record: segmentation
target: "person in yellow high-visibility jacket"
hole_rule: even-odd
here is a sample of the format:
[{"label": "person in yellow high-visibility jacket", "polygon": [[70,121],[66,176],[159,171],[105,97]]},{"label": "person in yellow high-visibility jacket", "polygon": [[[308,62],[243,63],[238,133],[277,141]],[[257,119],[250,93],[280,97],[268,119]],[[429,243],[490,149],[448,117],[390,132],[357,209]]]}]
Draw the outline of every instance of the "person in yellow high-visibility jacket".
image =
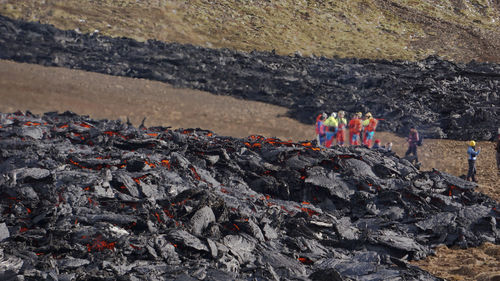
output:
[{"label": "person in yellow high-visibility jacket", "polygon": [[331,143],[332,144],[337,132],[338,123],[336,118],[337,116],[335,112],[334,112],[325,120],[324,124],[326,127],[326,140],[325,145],[327,148],[331,147]]},{"label": "person in yellow high-visibility jacket", "polygon": [[362,123],[363,125],[364,130],[363,137],[363,145],[367,146],[368,148],[371,147],[371,142],[372,142],[377,125],[378,121],[374,118],[370,112],[369,112],[365,114],[365,118]]}]

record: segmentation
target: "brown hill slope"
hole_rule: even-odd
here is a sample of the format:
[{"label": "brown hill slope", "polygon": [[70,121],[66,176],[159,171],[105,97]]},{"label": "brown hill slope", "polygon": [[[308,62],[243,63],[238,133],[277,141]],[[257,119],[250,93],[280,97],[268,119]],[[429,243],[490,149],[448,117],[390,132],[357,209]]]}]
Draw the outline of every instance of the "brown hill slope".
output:
[{"label": "brown hill slope", "polygon": [[163,41],[185,43],[218,48],[229,48],[249,51],[254,49],[270,51],[274,49],[282,55],[299,51],[303,54],[363,58],[416,60],[435,54],[451,60],[468,62],[472,60],[500,62],[500,1],[469,0],[458,0],[434,1],[390,0],[294,1],[290,0],[268,1],[206,1],[202,0],[184,1],[149,0],[145,1],[125,0],[48,0],[42,1],[20,0],[2,0],[0,4],[0,14],[15,18],[52,24],[61,29],[78,29],[83,32],[93,32],[97,30],[104,35],[132,37],[139,40],[158,39]]}]

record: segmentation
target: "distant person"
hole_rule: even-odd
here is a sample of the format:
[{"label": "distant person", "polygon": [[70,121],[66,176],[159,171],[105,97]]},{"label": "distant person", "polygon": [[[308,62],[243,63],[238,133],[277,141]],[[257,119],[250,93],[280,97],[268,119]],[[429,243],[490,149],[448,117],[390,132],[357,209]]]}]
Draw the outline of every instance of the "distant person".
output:
[{"label": "distant person", "polygon": [[[390,155],[392,156],[397,155],[392,150],[393,143],[392,142],[388,142],[384,145],[380,146],[380,148],[378,150],[385,153],[386,155]],[[374,144],[374,146],[372,148],[376,146]],[[418,165],[417,165],[418,167],[420,166]]]},{"label": "distant person", "polygon": [[374,118],[370,112],[369,112],[365,114],[365,119],[362,123],[364,131],[363,136],[363,143],[366,147],[370,148],[374,135],[377,125],[378,121]]},{"label": "distant person", "polygon": [[376,139],[373,146],[372,145],[372,149],[381,149],[384,148],[380,146],[380,141],[381,143],[380,139]]},{"label": "distant person", "polygon": [[392,142],[388,142],[387,144],[386,142],[385,149],[386,151],[391,152],[392,152],[392,148],[393,144]]},{"label": "distant person", "polygon": [[496,148],[496,153],[497,169],[498,174],[500,177],[500,128],[498,128],[498,132]]},{"label": "distant person", "polygon": [[476,176],[475,178],[476,172],[476,165],[475,165],[477,157],[479,154],[481,150],[480,146],[476,152],[476,143],[473,139],[469,142],[469,146],[467,151],[468,157],[468,166],[469,166],[467,175],[466,180],[469,181],[472,179],[472,181],[477,183]]},{"label": "distant person", "polygon": [[327,114],[326,113],[322,113],[317,116],[316,121],[315,131],[317,136],[317,140],[318,146],[323,146],[325,142],[325,138],[326,138],[324,121],[326,120],[327,116]]},{"label": "distant person", "polygon": [[347,121],[345,117],[345,112],[343,111],[339,111],[337,117],[337,121],[338,125],[337,130],[337,145],[342,146],[344,145],[345,139],[345,130],[347,126]]},{"label": "distant person", "polygon": [[413,154],[414,157],[416,162],[418,163],[419,161],[418,162],[417,148],[419,140],[419,134],[415,127],[413,126],[411,126],[409,135],[407,139],[408,147],[408,149],[405,154],[405,157],[410,156],[408,155]]},{"label": "distant person", "polygon": [[330,148],[335,139],[337,131],[338,124],[337,119],[336,120],[337,115],[334,111],[325,121],[324,124],[326,128],[325,132],[326,134],[325,147]]},{"label": "distant person", "polygon": [[361,118],[362,114],[363,113],[359,112],[355,114],[354,114],[352,119],[350,120],[348,125],[349,129],[350,145],[360,145],[360,136],[362,128],[362,122],[360,118]]}]

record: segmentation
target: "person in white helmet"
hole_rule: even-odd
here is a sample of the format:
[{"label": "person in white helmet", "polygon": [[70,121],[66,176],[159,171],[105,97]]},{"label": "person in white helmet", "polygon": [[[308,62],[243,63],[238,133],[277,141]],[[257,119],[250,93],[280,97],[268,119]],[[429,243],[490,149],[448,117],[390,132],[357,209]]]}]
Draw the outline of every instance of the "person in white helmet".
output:
[{"label": "person in white helmet", "polygon": [[331,117],[327,118],[324,124],[326,127],[326,140],[325,145],[328,149],[332,144],[336,136],[338,124],[337,118],[336,120],[337,115],[334,111],[330,116]]},{"label": "person in white helmet", "polygon": [[476,143],[474,140],[470,140],[467,152],[468,156],[468,164],[469,168],[468,169],[468,173],[466,179],[468,181],[472,180],[472,181],[477,183],[476,176],[475,178],[476,172],[476,160],[481,150],[480,146],[477,151],[476,148]]},{"label": "person in white helmet", "polygon": [[365,118],[362,122],[363,128],[363,145],[369,148],[371,147],[371,145],[377,125],[378,122],[377,119],[373,118],[372,114],[369,112],[365,114]]},{"label": "person in white helmet", "polygon": [[342,110],[338,112],[337,117],[338,126],[337,135],[336,140],[337,138],[337,145],[342,146],[344,145],[345,139],[345,133],[347,125],[347,120],[345,117],[345,111],[342,111]]}]

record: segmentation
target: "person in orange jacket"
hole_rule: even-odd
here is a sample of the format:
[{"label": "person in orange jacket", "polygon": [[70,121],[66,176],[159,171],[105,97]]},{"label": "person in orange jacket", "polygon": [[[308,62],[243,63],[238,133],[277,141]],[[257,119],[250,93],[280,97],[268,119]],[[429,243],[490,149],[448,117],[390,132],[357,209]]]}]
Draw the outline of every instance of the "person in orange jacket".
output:
[{"label": "person in orange jacket", "polygon": [[324,122],[324,124],[326,128],[326,136],[325,147],[330,148],[333,143],[335,138],[336,138],[338,123],[336,117],[337,119],[337,115],[334,111]]},{"label": "person in orange jacket", "polygon": [[362,128],[362,122],[360,118],[361,118],[362,114],[361,112],[357,112],[349,122],[348,127],[349,127],[350,143],[352,145],[360,145],[360,135]]},{"label": "person in orange jacket", "polygon": [[371,143],[373,139],[374,135],[378,122],[372,115],[369,111],[368,113],[365,114],[365,120],[362,122],[364,130],[363,137],[363,145],[364,145],[369,148],[371,147]]},{"label": "person in orange jacket", "polygon": [[344,145],[345,137],[345,130],[347,126],[347,121],[345,117],[345,112],[343,111],[339,111],[337,115],[338,126],[337,137],[337,145],[343,146]]}]

